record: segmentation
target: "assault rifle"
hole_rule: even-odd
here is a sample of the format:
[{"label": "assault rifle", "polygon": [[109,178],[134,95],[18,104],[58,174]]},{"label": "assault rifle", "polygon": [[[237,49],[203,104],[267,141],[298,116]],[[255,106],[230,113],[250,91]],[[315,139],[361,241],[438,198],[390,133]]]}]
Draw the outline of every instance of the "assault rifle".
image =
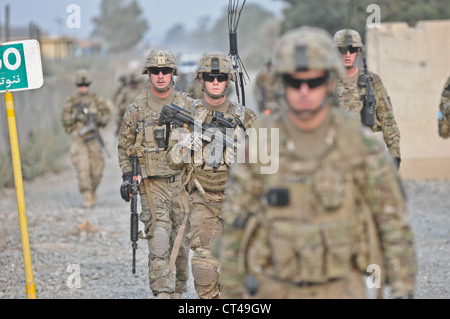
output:
[{"label": "assault rifle", "polygon": [[139,190],[138,173],[138,159],[137,155],[131,156],[132,168],[132,176],[133,174],[131,185],[131,191],[130,197],[131,201],[130,206],[131,206],[130,231],[130,239],[132,243],[132,273],[135,274],[136,272],[136,251],[138,247],[138,243],[139,221],[137,209],[138,198],[137,198]]},{"label": "assault rifle", "polygon": [[364,74],[358,78],[358,83],[359,87],[366,87],[365,95],[361,95],[361,99],[363,103],[363,106],[361,110],[361,120],[364,125],[371,127],[375,124],[375,109],[376,103],[371,81],[371,78],[369,74],[366,62],[366,58],[363,59],[364,65]]},{"label": "assault rifle", "polygon": [[[212,159],[209,164],[215,169],[217,169],[221,163],[223,152],[227,146],[233,146],[236,140],[233,136],[230,136],[230,131],[233,133],[237,126],[243,126],[242,122],[237,117],[235,122],[230,118],[225,118],[224,114],[220,112],[214,112],[211,123],[199,122],[188,115],[193,114],[171,102],[171,106],[165,105],[164,106],[160,114],[158,125],[160,126],[173,124],[175,126],[181,127],[185,124],[193,131],[202,132],[202,136],[204,144],[214,143],[211,155]],[[217,150],[221,150],[221,152],[214,152]]]},{"label": "assault rifle", "polygon": [[[108,158],[110,157],[109,154],[106,149],[105,146],[104,142],[99,132],[95,117],[96,117],[96,115],[88,112],[88,108],[84,106],[85,105],[81,102],[76,105],[75,105],[79,110],[87,119],[87,121],[85,125],[79,130],[79,136],[82,137],[86,136],[88,133],[93,132],[93,138],[97,140],[104,151]],[[86,142],[92,139],[91,138],[90,136],[89,138],[85,139]]]}]

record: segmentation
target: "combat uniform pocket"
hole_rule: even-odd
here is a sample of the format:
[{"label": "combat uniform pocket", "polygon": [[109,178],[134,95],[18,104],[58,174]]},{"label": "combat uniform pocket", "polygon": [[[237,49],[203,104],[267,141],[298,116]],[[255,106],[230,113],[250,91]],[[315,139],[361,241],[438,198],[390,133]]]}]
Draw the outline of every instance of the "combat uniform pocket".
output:
[{"label": "combat uniform pocket", "polygon": [[284,223],[275,223],[271,228],[269,237],[274,269],[277,277],[281,279],[293,281],[298,281],[298,257],[294,246],[293,235],[294,230],[291,225]]},{"label": "combat uniform pocket", "polygon": [[277,277],[297,283],[306,282],[323,282],[327,279],[324,272],[324,253],[325,249],[319,227],[299,227],[288,223],[273,225],[270,240],[273,264]]},{"label": "combat uniform pocket", "polygon": [[323,282],[327,279],[324,272],[324,254],[325,250],[321,233],[319,227],[311,227],[298,230],[295,240],[298,252],[299,252],[299,275],[301,281],[310,282]]},{"label": "combat uniform pocket", "polygon": [[323,228],[323,232],[326,248],[325,260],[326,268],[326,274],[328,279],[342,278],[348,275],[351,269],[352,247],[352,239],[351,235],[352,233],[351,226],[349,222],[343,223],[334,223]]},{"label": "combat uniform pocket", "polygon": [[154,151],[146,150],[145,153],[145,167],[147,176],[166,176],[175,175],[176,171],[171,170],[168,165],[166,158],[166,151],[161,151],[158,153]]}]

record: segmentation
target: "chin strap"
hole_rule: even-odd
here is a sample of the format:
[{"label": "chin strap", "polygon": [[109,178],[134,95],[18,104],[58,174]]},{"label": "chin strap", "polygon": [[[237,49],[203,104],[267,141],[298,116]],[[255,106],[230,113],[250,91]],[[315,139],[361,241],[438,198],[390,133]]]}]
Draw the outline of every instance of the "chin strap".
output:
[{"label": "chin strap", "polygon": [[330,96],[328,95],[329,96],[325,97],[321,103],[316,109],[312,110],[296,110],[289,106],[289,111],[294,114],[297,115],[301,116],[302,115],[309,115],[307,116],[312,117],[314,116],[326,106],[328,101],[330,100]]}]

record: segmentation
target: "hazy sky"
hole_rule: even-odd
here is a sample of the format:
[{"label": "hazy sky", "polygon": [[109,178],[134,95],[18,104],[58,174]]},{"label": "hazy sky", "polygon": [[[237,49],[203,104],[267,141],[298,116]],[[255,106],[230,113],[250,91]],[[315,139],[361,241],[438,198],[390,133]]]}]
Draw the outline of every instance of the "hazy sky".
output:
[{"label": "hazy sky", "polygon": [[[52,35],[57,35],[61,34],[88,37],[93,29],[91,19],[99,14],[101,0],[0,0],[0,22],[3,26],[5,19],[5,5],[10,4],[10,18],[12,26],[28,26],[29,22],[33,22]],[[199,18],[209,15],[212,22],[216,20],[228,6],[229,0],[138,0],[150,25],[150,30],[146,38],[150,38],[152,42],[163,39],[167,31],[176,23],[182,23],[189,31],[197,27]],[[278,0],[247,0],[245,4],[257,3],[279,16],[280,16],[285,3]],[[66,11],[70,4],[76,4],[80,7],[81,19],[81,28],[68,28],[66,22],[71,13]],[[242,5],[244,1],[240,0],[238,4]],[[243,13],[245,16],[245,6]]]}]

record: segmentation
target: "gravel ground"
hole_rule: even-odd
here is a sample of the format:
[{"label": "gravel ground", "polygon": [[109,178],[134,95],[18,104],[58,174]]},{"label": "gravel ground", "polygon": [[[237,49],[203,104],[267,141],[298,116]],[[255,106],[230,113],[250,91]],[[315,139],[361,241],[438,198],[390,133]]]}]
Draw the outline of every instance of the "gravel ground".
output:
[{"label": "gravel ground", "polygon": [[[82,209],[82,196],[78,193],[75,172],[68,160],[67,169],[60,174],[44,176],[24,184],[26,207],[34,277],[38,299],[149,299],[153,297],[148,285],[147,258],[148,249],[145,241],[140,240],[137,255],[137,272],[134,276],[131,271],[131,243],[129,239],[129,204],[122,201],[119,194],[121,175],[116,158],[115,145],[109,144],[111,158],[107,159],[104,176],[98,192],[99,204],[91,209]],[[448,208],[450,207],[450,181],[419,181],[405,180],[404,187],[407,195],[411,224],[415,234],[418,260],[417,283],[415,297],[426,299],[441,299],[450,297],[450,278],[449,274],[450,254],[450,217]],[[26,299],[24,270],[15,189],[2,189],[0,195],[0,299]],[[184,296],[189,299],[197,299],[190,277],[188,284],[188,291]]]}]

